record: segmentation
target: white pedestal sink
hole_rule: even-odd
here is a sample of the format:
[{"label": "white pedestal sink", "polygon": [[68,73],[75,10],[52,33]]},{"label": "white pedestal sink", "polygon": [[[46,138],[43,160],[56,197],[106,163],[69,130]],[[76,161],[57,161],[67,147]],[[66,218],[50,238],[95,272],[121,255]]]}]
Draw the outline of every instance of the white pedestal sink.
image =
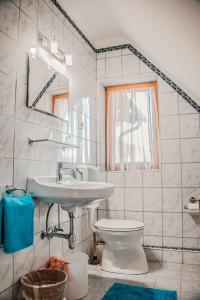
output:
[{"label": "white pedestal sink", "polygon": [[[113,194],[114,188],[113,184],[98,182],[94,182],[80,181],[76,179],[69,175],[65,176],[62,176],[62,182],[57,184],[56,176],[41,176],[30,178],[28,180],[28,184],[27,189],[30,194],[35,198],[40,200],[51,204],[48,209],[46,219],[46,230],[41,231],[41,239],[47,238],[50,239],[56,237],[64,238],[68,240],[68,244],[70,249],[74,249],[76,240],[75,236],[74,227],[74,223],[75,211],[76,207],[83,207],[97,200],[109,198]],[[58,226],[54,226],[54,228],[50,228],[48,224],[49,214],[51,209],[54,204],[60,205],[63,209],[67,211],[69,215],[70,227],[69,233],[64,233],[60,226],[60,221],[58,222]]]},{"label": "white pedestal sink", "polygon": [[94,182],[80,181],[69,175],[64,177],[63,178],[63,183],[56,183],[56,177],[52,176],[41,176],[30,178],[28,180],[28,190],[32,195],[32,196],[48,203],[55,203],[61,205],[64,210],[70,211],[74,211],[76,207],[83,207],[91,203],[96,200],[109,198],[113,193],[114,189],[113,185],[109,183],[99,182]]}]

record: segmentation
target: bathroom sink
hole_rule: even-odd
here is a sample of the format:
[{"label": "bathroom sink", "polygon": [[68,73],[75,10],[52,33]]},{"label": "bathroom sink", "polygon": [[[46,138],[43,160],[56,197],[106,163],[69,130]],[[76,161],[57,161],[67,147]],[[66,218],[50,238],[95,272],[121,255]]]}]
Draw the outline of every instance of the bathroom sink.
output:
[{"label": "bathroom sink", "polygon": [[56,182],[56,177],[52,176],[41,176],[30,178],[28,180],[28,191],[33,197],[48,203],[55,203],[61,205],[63,209],[70,211],[75,209],[77,207],[82,207],[87,205],[97,200],[109,198],[113,193],[114,189],[113,185],[109,183],[99,182],[94,182],[80,181],[69,175],[67,176],[63,176],[63,180],[61,184]]}]

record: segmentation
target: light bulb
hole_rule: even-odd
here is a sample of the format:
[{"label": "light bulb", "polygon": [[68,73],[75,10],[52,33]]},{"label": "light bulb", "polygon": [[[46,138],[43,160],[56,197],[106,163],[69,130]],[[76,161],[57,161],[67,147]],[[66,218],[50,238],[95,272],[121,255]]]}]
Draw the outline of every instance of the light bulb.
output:
[{"label": "light bulb", "polygon": [[35,48],[30,48],[30,51],[32,58],[37,58],[37,49]]},{"label": "light bulb", "polygon": [[53,54],[57,54],[58,50],[58,45],[56,40],[55,39],[51,41],[51,53]]},{"label": "light bulb", "polygon": [[68,54],[66,55],[65,56],[65,63],[67,66],[71,66],[72,64],[72,55]]}]

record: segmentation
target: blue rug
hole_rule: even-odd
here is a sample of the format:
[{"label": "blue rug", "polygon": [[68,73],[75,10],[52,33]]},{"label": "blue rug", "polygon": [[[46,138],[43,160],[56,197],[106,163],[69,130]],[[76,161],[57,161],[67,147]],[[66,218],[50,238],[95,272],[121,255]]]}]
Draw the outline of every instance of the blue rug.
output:
[{"label": "blue rug", "polygon": [[142,286],[135,286],[124,284],[119,283],[115,283],[108,291],[101,300],[177,300],[177,292],[175,291],[162,290],[158,289],[141,287]]}]

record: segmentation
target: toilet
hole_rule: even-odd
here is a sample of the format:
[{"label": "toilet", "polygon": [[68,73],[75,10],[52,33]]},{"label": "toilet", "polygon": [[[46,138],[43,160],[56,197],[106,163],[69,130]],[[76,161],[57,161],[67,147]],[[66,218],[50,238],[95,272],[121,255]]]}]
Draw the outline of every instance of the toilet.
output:
[{"label": "toilet", "polygon": [[99,238],[105,242],[103,249],[101,266],[104,271],[110,272],[126,274],[140,274],[148,272],[148,266],[145,254],[142,246],[142,242],[144,231],[144,223],[132,220],[106,219],[101,219],[95,223],[93,228],[98,234]]}]

